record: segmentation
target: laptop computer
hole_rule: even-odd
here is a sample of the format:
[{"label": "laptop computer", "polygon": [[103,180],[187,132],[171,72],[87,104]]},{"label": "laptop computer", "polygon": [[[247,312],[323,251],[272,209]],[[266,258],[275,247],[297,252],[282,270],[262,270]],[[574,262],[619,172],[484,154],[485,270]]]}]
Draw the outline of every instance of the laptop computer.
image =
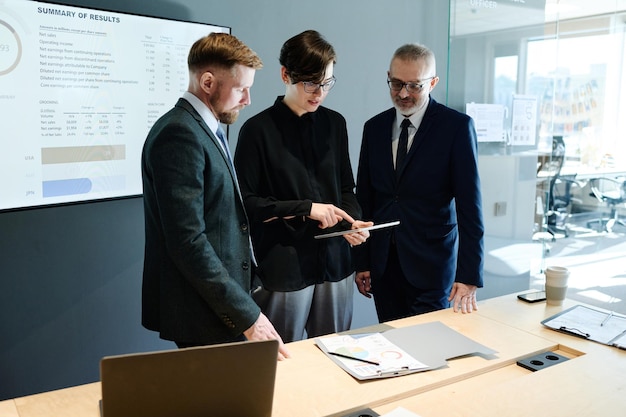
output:
[{"label": "laptop computer", "polygon": [[167,417],[226,416],[271,417],[278,350],[278,342],[274,340],[229,343],[192,348],[104,357],[100,363],[102,398],[100,402],[102,417]]}]

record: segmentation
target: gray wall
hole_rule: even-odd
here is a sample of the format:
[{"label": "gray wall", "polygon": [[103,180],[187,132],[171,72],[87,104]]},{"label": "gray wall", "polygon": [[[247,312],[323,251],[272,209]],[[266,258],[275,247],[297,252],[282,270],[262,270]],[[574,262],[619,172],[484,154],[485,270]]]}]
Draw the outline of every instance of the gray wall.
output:
[{"label": "gray wall", "polygon": [[[99,378],[98,364],[101,356],[172,348],[173,344],[159,340],[155,334],[140,327],[140,294],[143,253],[143,214],[141,197],[119,200],[0,213],[0,399],[13,397],[95,381]],[[390,56],[395,48],[405,42],[419,41],[430,46],[438,57],[438,72],[443,81],[433,95],[443,103],[445,95],[448,34],[448,2],[421,0],[320,0],[315,2],[239,0],[209,2],[205,0],[140,0],[76,1],[67,0],[67,4],[225,25],[259,54],[265,62],[265,68],[258,72],[252,92],[252,105],[243,111],[238,122],[231,129],[231,145],[234,149],[239,128],[244,120],[271,104],[277,95],[285,93],[279,78],[278,51],[287,38],[306,29],[318,29],[334,46],[338,54],[336,73],[338,83],[324,104],[341,112],[348,121],[352,162],[356,170],[362,125],[368,118],[391,106],[385,79]],[[359,327],[376,321],[371,302],[357,293],[353,325]]]}]

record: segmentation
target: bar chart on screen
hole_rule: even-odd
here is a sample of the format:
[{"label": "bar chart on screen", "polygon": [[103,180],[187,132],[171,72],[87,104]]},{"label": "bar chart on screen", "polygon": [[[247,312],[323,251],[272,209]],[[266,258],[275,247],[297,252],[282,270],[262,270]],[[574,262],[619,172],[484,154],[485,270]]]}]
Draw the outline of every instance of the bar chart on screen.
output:
[{"label": "bar chart on screen", "polygon": [[187,54],[194,41],[212,32],[230,32],[230,28],[202,23],[139,15],[29,0],[2,0],[0,4],[0,112],[2,116],[0,140],[0,211],[34,207],[142,195],[142,186],[140,161],[144,140],[153,124],[176,103],[188,86]]}]

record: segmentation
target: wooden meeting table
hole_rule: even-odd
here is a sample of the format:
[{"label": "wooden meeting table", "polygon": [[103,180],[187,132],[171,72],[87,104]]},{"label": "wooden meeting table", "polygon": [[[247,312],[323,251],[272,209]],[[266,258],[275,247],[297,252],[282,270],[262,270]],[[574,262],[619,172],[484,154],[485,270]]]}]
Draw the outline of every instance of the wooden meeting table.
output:
[{"label": "wooden meeting table", "polygon": [[[396,377],[364,381],[358,381],[327,358],[311,340],[289,343],[292,358],[278,363],[272,417],[304,417],[343,416],[369,407],[381,415],[400,406],[422,417],[457,416],[469,417],[549,415],[554,416],[601,416],[622,415],[626,407],[626,351],[550,330],[539,324],[542,320],[576,304],[567,299],[563,306],[549,306],[544,303],[529,304],[520,301],[512,294],[478,302],[479,311],[463,315],[449,309],[389,322],[393,328],[439,321],[460,333],[496,351],[491,357],[469,355],[448,361],[448,365],[439,369]],[[100,382],[22,397],[0,402],[0,417],[99,417]],[[533,372],[516,365],[517,361],[544,352],[554,352],[570,359],[551,367]],[[429,340],[415,340],[415,343],[429,343]],[[378,327],[374,326],[363,331],[376,331]]]}]

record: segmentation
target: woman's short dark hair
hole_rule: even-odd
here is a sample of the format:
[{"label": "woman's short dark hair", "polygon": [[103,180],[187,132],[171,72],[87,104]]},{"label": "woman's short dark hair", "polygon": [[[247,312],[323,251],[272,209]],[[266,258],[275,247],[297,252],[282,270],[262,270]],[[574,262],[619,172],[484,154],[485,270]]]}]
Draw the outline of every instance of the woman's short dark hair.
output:
[{"label": "woman's short dark hair", "polygon": [[336,54],[331,44],[327,42],[321,34],[314,30],[307,30],[287,40],[281,48],[279,60],[280,64],[286,68],[286,71],[293,83],[304,81],[314,82],[318,83],[323,81],[325,76],[327,66],[331,63],[336,63]]}]

